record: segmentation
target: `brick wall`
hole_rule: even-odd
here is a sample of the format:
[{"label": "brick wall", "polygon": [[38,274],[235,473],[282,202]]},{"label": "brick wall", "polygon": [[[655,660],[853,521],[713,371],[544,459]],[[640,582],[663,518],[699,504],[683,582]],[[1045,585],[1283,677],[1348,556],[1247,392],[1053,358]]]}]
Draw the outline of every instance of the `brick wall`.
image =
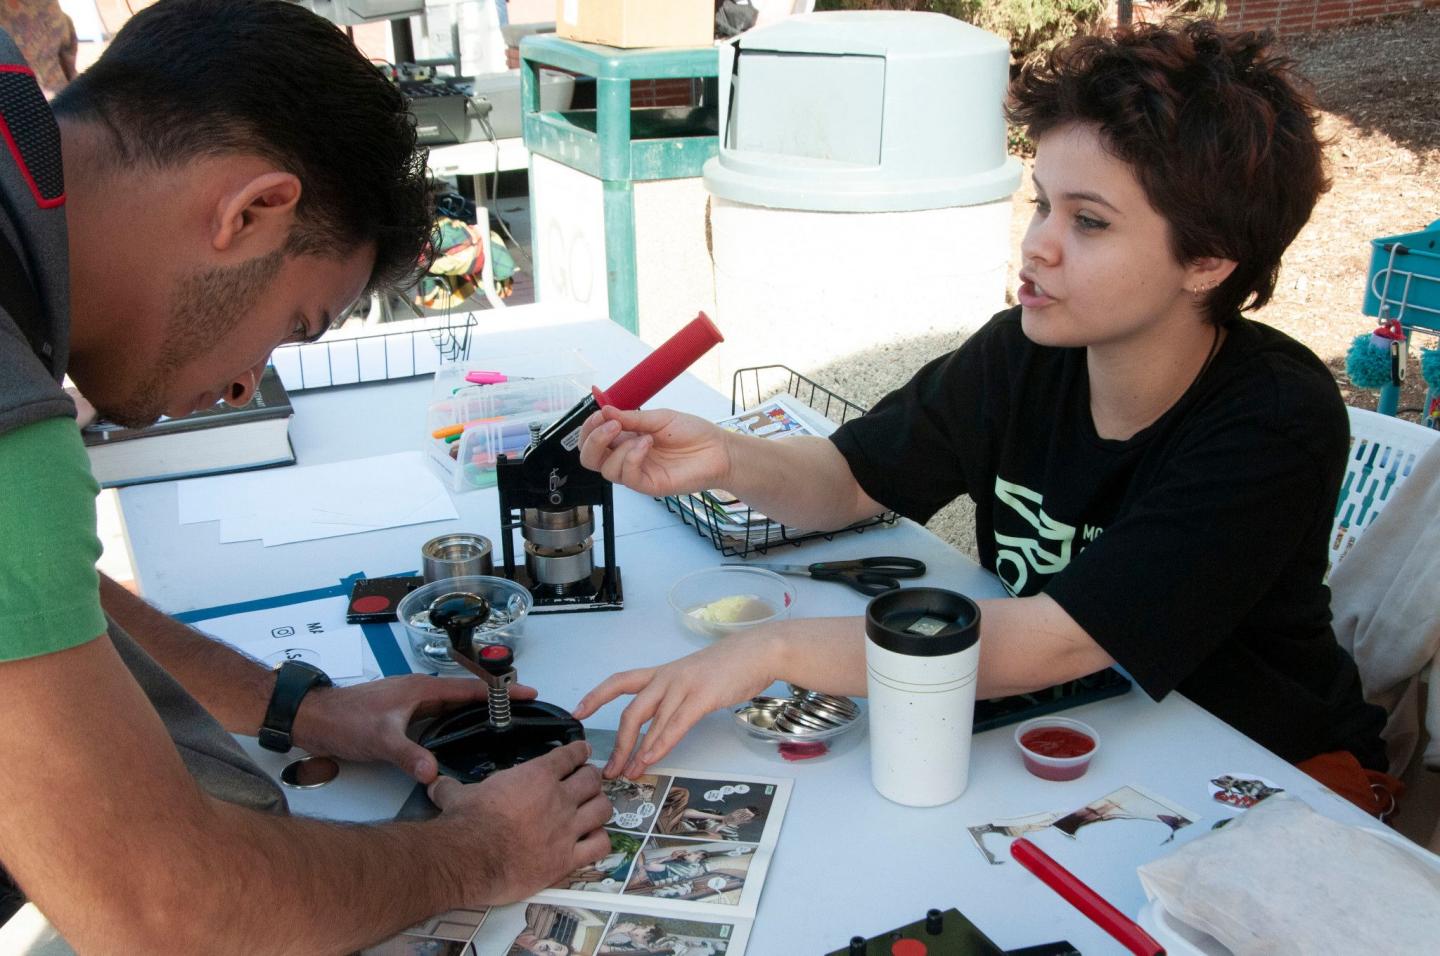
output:
[{"label": "brick wall", "polygon": [[1428,7],[1440,7],[1440,0],[1228,0],[1224,24],[1236,28],[1259,29],[1267,28],[1282,36],[1314,30],[1335,27],[1397,14],[1410,13]]},{"label": "brick wall", "polygon": [[692,88],[690,79],[653,79],[649,80],[632,80],[631,85],[631,96],[632,108],[637,108],[687,106],[692,105]]}]

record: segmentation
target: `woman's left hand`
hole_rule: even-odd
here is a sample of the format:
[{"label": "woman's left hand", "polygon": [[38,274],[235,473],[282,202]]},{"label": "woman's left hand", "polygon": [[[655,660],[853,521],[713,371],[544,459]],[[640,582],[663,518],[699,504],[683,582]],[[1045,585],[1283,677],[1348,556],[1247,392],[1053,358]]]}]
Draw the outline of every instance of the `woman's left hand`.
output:
[{"label": "woman's left hand", "polygon": [[[757,695],[775,680],[780,639],[761,630],[733,635],[688,656],[665,665],[622,672],[607,678],[580,701],[574,712],[576,719],[586,719],[607,703],[624,694],[636,695],[623,712],[612,756],[603,771],[604,777],[636,777],[664,757],[702,717],[714,710],[732,706]],[[651,726],[641,742],[641,729],[648,721]]]}]

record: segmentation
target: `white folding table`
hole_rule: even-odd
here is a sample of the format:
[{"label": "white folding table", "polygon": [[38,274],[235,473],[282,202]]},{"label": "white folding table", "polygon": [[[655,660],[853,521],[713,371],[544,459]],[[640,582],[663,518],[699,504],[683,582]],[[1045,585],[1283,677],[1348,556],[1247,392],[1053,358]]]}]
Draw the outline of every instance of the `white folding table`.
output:
[{"label": "white folding table", "polygon": [[[1075,840],[1051,829],[1030,838],[1122,910],[1134,916],[1145,901],[1134,869],[1207,831],[1233,813],[1211,799],[1207,781],[1225,772],[1262,775],[1329,816],[1353,823],[1373,823],[1362,812],[1177,693],[1156,704],[1139,690],[1071,712],[1097,729],[1103,743],[1087,775],[1067,783],[1043,782],[1024,771],[1009,728],[976,735],[968,791],[952,804],[932,809],[901,808],[871,788],[866,745],[813,762],[787,763],[744,745],[726,712],[707,716],[664,762],[673,767],[793,777],[794,792],[748,950],[756,956],[822,952],[921,918],[929,907],[957,907],[1003,948],[1067,939],[1088,955],[1123,951],[1116,943],[1014,862],[990,866],[972,843],[966,827],[1033,812],[1072,810],[1121,786],[1136,783],[1193,812],[1199,819],[1165,843],[1165,828],[1152,822],[1118,821],[1081,830]],[[460,519],[264,549],[258,541],[220,544],[217,523],[179,525],[174,483],[126,488],[120,495],[139,583],[145,596],[164,610],[178,612],[329,585],[357,569],[375,576],[415,569],[421,542],[447,531],[469,530],[499,540],[498,500],[494,488],[455,496]],[[721,562],[720,552],[659,502],[616,488],[615,506],[625,603],[623,611],[531,616],[516,660],[522,681],[538,687],[544,699],[568,708],[610,672],[672,660],[701,646],[699,638],[677,625],[665,593],[680,575]],[[292,436],[300,464],[348,460],[422,446],[430,381],[420,379],[296,394]],[[550,349],[579,348],[606,386],[646,354],[647,346],[605,318],[580,322],[536,305],[487,314],[478,328],[471,360]],[[1003,594],[994,577],[916,524],[896,524],[780,552],[797,562],[895,553],[923,559],[929,573],[916,583],[951,588],[981,599]],[[348,766],[330,787],[290,795],[295,811],[352,820],[388,820],[411,789],[408,779],[390,768]],[[796,616],[860,615],[865,598],[837,583],[797,579]],[[729,412],[729,399],[686,375],[650,402],[718,418]],[[624,701],[606,707],[588,722],[595,728],[615,728]],[[248,747],[266,768],[276,773],[288,759],[254,748]]]}]

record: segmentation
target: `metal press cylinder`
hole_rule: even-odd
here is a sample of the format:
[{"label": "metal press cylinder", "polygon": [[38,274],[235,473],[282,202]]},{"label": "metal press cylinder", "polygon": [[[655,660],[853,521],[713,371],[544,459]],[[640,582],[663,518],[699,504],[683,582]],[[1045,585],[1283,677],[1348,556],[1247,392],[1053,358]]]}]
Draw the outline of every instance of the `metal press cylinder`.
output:
[{"label": "metal press cylinder", "polygon": [[567,549],[584,544],[591,538],[594,528],[593,512],[588,505],[557,509],[524,509],[522,516],[522,534],[525,540],[543,549]]},{"label": "metal press cylinder", "polygon": [[534,582],[549,586],[562,586],[589,579],[594,567],[592,539],[587,538],[580,544],[561,549],[542,548],[527,540],[525,545],[527,570]]},{"label": "metal press cylinder", "polygon": [[442,535],[428,541],[421,547],[422,565],[422,576],[427,583],[458,577],[493,574],[492,546],[490,540],[481,535],[461,532]]}]

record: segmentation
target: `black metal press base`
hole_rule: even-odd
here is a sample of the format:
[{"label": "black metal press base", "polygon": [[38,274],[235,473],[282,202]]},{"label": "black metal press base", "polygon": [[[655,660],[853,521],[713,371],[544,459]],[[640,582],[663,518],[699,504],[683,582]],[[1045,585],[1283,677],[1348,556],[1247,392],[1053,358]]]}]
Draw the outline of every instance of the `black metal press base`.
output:
[{"label": "black metal press base", "polygon": [[435,754],[440,772],[466,783],[479,782],[489,775],[543,755],[556,748],[585,738],[582,724],[560,707],[540,701],[511,701],[511,721],[506,729],[498,730],[489,724],[488,704],[482,703],[439,719],[422,733],[418,742]]},{"label": "black metal press base", "polygon": [[567,585],[563,593],[558,593],[553,587],[533,582],[524,567],[515,568],[512,580],[528,589],[535,598],[531,614],[616,610],[623,610],[623,593],[619,566],[613,568],[613,588],[605,588],[606,567],[601,566],[593,569],[588,580]]}]

